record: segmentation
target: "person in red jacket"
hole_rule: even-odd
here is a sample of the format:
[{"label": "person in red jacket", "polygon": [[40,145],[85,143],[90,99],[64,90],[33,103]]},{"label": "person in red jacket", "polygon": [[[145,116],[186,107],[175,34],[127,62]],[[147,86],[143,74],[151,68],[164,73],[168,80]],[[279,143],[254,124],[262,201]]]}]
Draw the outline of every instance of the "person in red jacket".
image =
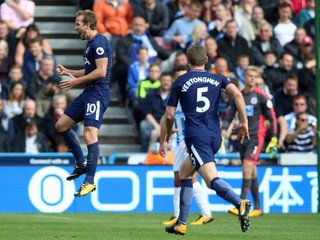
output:
[{"label": "person in red jacket", "polygon": [[112,40],[113,47],[118,38],[127,35],[129,31],[133,18],[133,11],[128,1],[124,0],[99,0],[94,3],[93,7],[93,11],[94,11],[97,17],[97,31],[107,37],[110,41],[111,38]]}]

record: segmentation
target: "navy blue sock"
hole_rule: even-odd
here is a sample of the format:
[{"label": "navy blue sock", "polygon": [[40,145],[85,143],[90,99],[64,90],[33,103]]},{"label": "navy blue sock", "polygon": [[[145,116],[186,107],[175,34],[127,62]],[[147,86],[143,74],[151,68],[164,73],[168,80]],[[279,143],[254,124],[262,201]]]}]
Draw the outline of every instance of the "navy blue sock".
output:
[{"label": "navy blue sock", "polygon": [[62,137],[63,137],[66,144],[69,150],[73,155],[76,161],[76,165],[81,168],[84,168],[85,157],[84,156],[81,148],[80,143],[78,136],[74,130],[73,129],[69,129],[61,133]]},{"label": "navy blue sock", "polygon": [[178,219],[179,222],[185,225],[188,217],[189,210],[193,195],[193,188],[192,179],[183,179],[185,180],[181,180],[180,202],[180,211]]},{"label": "navy blue sock", "polygon": [[212,178],[210,185],[212,190],[216,191],[217,195],[227,201],[231,203],[236,207],[239,208],[241,200],[241,198],[234,192],[229,184],[225,181],[217,177],[213,179]]},{"label": "navy blue sock", "polygon": [[99,142],[95,142],[95,143],[87,145],[88,151],[87,161],[87,165],[86,167],[87,173],[85,178],[85,182],[92,184],[94,184],[94,178],[97,166],[98,161],[100,154]]}]

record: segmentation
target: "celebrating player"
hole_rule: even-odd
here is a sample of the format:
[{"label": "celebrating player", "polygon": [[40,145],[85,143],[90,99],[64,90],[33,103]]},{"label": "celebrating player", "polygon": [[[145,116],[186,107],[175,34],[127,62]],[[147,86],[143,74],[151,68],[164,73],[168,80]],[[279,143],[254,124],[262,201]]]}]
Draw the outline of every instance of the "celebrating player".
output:
[{"label": "celebrating player", "polygon": [[[69,76],[69,78],[60,82],[60,87],[67,90],[85,83],[84,90],[71,104],[56,124],[57,131],[61,133],[66,143],[76,160],[76,165],[71,175],[67,177],[67,180],[73,180],[83,174],[87,174],[81,188],[73,195],[76,197],[81,197],[95,190],[94,177],[100,152],[98,140],[98,130],[100,127],[103,119],[103,115],[110,101],[109,78],[111,63],[112,50],[111,45],[107,38],[97,32],[96,27],[97,20],[95,14],[89,10],[77,11],[75,23],[75,29],[80,35],[81,40],[88,40],[84,53],[84,69],[80,70],[70,70],[59,64],[56,69],[59,75]],[[88,155],[86,162],[81,148],[79,140],[76,133],[70,128],[76,123],[84,120],[84,131],[83,135],[87,145],[88,151]]]}]

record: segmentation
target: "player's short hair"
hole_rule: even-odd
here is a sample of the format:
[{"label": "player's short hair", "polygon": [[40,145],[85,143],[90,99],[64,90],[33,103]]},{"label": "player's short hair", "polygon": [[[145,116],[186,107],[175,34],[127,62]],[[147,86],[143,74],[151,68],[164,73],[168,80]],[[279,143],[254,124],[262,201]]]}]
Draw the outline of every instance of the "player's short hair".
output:
[{"label": "player's short hair", "polygon": [[203,48],[200,44],[196,44],[188,48],[187,53],[188,62],[193,66],[201,66],[205,64],[205,60],[207,55],[206,56],[206,51],[204,47]]},{"label": "player's short hair", "polygon": [[93,11],[89,10],[81,10],[76,13],[76,17],[81,16],[83,16],[83,23],[85,24],[89,23],[90,25],[90,29],[92,30],[96,30],[97,20],[96,15]]}]

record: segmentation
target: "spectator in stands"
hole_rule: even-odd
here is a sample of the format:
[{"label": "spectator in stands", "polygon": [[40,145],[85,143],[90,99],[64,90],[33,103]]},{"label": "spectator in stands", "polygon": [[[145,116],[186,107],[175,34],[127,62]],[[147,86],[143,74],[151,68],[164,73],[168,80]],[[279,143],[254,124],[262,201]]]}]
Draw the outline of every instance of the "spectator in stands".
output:
[{"label": "spectator in stands", "polygon": [[161,74],[161,72],[159,64],[155,63],[151,63],[149,68],[148,70],[148,74],[147,78],[138,82],[138,84],[136,94],[136,102],[134,102],[133,107],[133,112],[134,118],[137,126],[138,128],[141,121],[142,121],[144,117],[141,106],[143,100],[147,95],[148,92],[153,89],[157,89],[160,87],[161,83],[159,79]]},{"label": "spectator in stands", "polygon": [[264,18],[264,12],[262,8],[259,6],[257,5],[253,7],[252,11],[252,15],[250,20],[244,21],[240,30],[239,34],[247,40],[249,44],[249,46],[251,46],[251,42],[255,40],[257,36],[260,36],[260,28],[262,24],[267,23],[267,22]]},{"label": "spectator in stands", "polygon": [[[35,99],[37,103],[37,108],[36,112],[38,116],[42,118],[48,110],[52,102],[54,96],[58,94],[62,94],[62,90],[59,86],[59,85],[61,78],[60,76],[52,75],[46,80],[35,96]],[[65,96],[67,97],[66,93]]]},{"label": "spectator in stands", "polygon": [[148,49],[146,46],[141,46],[138,50],[137,55],[138,57],[138,61],[133,62],[129,67],[128,72],[128,78],[127,80],[129,88],[128,93],[131,104],[134,104],[136,99],[136,94],[138,82],[143,79],[147,79],[148,71],[150,63],[148,62],[149,58]]},{"label": "spectator in stands", "polygon": [[275,101],[276,110],[276,114],[278,117],[283,116],[293,111],[293,100],[296,95],[298,95],[298,77],[293,74],[289,74],[284,81],[283,86],[283,88],[279,89],[276,93],[274,101]]},{"label": "spectator in stands", "polygon": [[36,103],[35,101],[31,99],[27,99],[24,106],[23,113],[16,116],[12,118],[14,125],[15,134],[17,134],[23,132],[24,132],[26,124],[26,119],[30,118],[35,119],[38,124],[41,122],[41,118],[40,117],[36,115]]},{"label": "spectator in stands", "polygon": [[[42,40],[39,38],[35,38],[30,41],[29,46],[29,50],[26,54],[24,58],[23,65],[23,80],[25,84],[27,84],[34,73],[38,72],[40,68],[40,63],[45,57],[49,57],[53,58],[53,55],[46,53],[43,49],[42,44]],[[57,63],[53,64],[56,65],[56,64]]]},{"label": "spectator in stands", "polygon": [[199,44],[204,47],[205,47],[205,40],[208,35],[208,33],[207,28],[205,23],[197,23],[199,24],[195,25],[191,34],[190,39],[186,44],[185,52],[191,46],[195,44]]},{"label": "spectator in stands", "polygon": [[220,3],[221,5],[222,1],[223,0],[204,0],[203,3],[203,9],[201,14],[201,18],[207,25],[211,22],[215,20],[217,18],[216,14],[216,10]]},{"label": "spectator in stands", "polygon": [[42,87],[48,79],[49,77],[54,75],[55,74],[54,65],[54,59],[50,56],[46,56],[41,60],[39,70],[32,75],[27,83],[26,93],[27,97],[32,98],[30,99],[35,99],[36,96],[38,92]]},{"label": "spectator in stands", "polygon": [[264,54],[263,61],[264,61],[262,66],[261,64],[261,68],[263,71],[263,77],[265,80],[267,75],[268,76],[270,71],[272,71],[274,69],[279,67],[279,63],[277,61],[277,57],[275,52],[271,50],[270,50],[265,53]]},{"label": "spectator in stands", "polygon": [[112,41],[112,45],[115,46],[119,38],[124,36],[128,34],[133,18],[133,12],[130,4],[128,1],[114,0],[96,0],[93,6],[93,10],[97,17],[97,31],[105,36]]},{"label": "spectator in stands", "polygon": [[34,22],[35,3],[33,1],[25,0],[7,0],[1,4],[1,8],[0,13],[1,19],[5,21],[7,24],[10,30],[18,31],[21,27],[26,27],[32,23]]},{"label": "spectator in stands", "polygon": [[296,125],[294,130],[289,130],[288,134],[286,137],[287,146],[288,152],[314,152],[316,143],[316,123],[313,123],[309,124],[308,121],[308,114],[305,112],[300,112],[296,114]]},{"label": "spectator in stands", "polygon": [[263,59],[264,53],[271,50],[271,51],[275,52],[277,57],[279,57],[283,51],[283,49],[279,42],[272,34],[272,27],[268,22],[261,24],[260,29],[260,36],[259,36],[252,42],[251,53],[251,62],[253,65],[257,65],[259,66],[263,65],[264,60]]},{"label": "spectator in stands", "polygon": [[235,76],[235,74],[234,73],[229,71],[228,66],[227,60],[226,59],[222,57],[218,57],[215,62],[215,67],[211,69],[210,68],[210,72],[214,73],[215,74],[222,75],[230,78],[234,78]]},{"label": "spectator in stands", "polygon": [[187,10],[186,10],[191,0],[176,0],[174,1],[168,1],[167,5],[169,17],[169,26],[171,26],[171,25],[176,19],[181,18],[184,16]]},{"label": "spectator in stands", "polygon": [[232,19],[227,21],[225,28],[225,33],[224,37],[217,41],[218,47],[218,55],[226,59],[227,60],[229,69],[233,72],[235,71],[237,58],[239,55],[244,54],[248,55],[250,54],[250,50],[247,41],[237,33],[237,25],[236,20]]},{"label": "spectator in stands", "polygon": [[146,97],[141,104],[141,108],[143,111],[145,119],[141,121],[140,126],[140,134],[141,148],[141,152],[147,152],[148,150],[151,132],[155,129],[156,131],[160,133],[160,122],[161,118],[165,112],[166,108],[167,99],[169,95],[172,83],[172,76],[168,74],[162,74],[160,78],[161,85],[160,88],[149,91]]},{"label": "spectator in stands", "polygon": [[218,56],[217,49],[218,47],[216,42],[213,37],[210,36],[205,39],[205,47],[207,54],[208,60],[206,64],[205,65],[205,69],[208,71],[210,71],[215,68],[215,62]]},{"label": "spectator in stands", "polygon": [[26,122],[25,130],[16,135],[13,141],[12,146],[12,151],[15,152],[23,152],[32,154],[36,154],[42,152],[49,152],[48,141],[48,140],[45,135],[41,132],[40,132],[38,128],[38,124],[36,120],[32,118],[28,118],[27,117]]},{"label": "spectator in stands", "polygon": [[154,37],[157,36],[163,36],[166,30],[168,29],[169,25],[169,15],[167,6],[161,1],[155,0],[143,0],[143,4],[139,4],[134,7],[134,16],[140,16],[144,18],[145,20],[149,25],[147,31],[150,35]]},{"label": "spectator in stands", "polygon": [[286,44],[285,43],[284,50],[285,51],[291,53],[294,58],[297,59],[299,55],[299,47],[302,41],[302,40],[306,35],[306,31],[302,26],[298,26],[294,34],[294,39]]},{"label": "spectator in stands", "polygon": [[19,65],[13,65],[10,70],[9,73],[9,79],[8,77],[2,85],[1,88],[1,96],[3,99],[7,99],[9,94],[9,90],[11,86],[14,82],[19,82],[23,83],[22,80],[23,76],[22,69]]},{"label": "spectator in stands", "polygon": [[161,62],[161,71],[164,72],[172,72],[174,68],[175,67],[179,65],[187,65],[187,56],[185,52],[181,50],[176,50],[178,51],[174,51],[167,60]]},{"label": "spectator in stands", "polygon": [[[5,150],[9,150],[10,148],[10,144],[13,139],[15,134],[14,131],[14,124],[11,118],[8,117],[5,112],[3,99],[0,98],[0,131],[1,139],[0,141],[1,147],[5,149]],[[7,144],[6,144],[2,141],[6,140],[7,142]]]},{"label": "spectator in stands", "polygon": [[237,77],[238,81],[238,87],[241,91],[244,87],[244,72],[246,68],[248,68],[250,62],[249,60],[249,56],[244,54],[243,55],[239,55],[237,59],[237,63],[235,73]]},{"label": "spectator in stands", "polygon": [[274,23],[278,18],[277,8],[279,3],[279,0],[259,0],[257,1],[260,7],[261,6],[263,9],[265,14],[266,20],[270,23]]},{"label": "spectator in stands", "polygon": [[265,81],[269,88],[272,94],[274,95],[276,91],[282,87],[284,81],[289,74],[295,73],[295,71],[293,62],[293,56],[289,53],[285,52],[281,54],[279,61],[279,68],[274,68],[269,71],[265,75]]},{"label": "spectator in stands", "polygon": [[[258,74],[256,81],[256,87],[260,89],[261,90],[266,93],[270,100],[272,100],[274,98],[272,94],[270,92],[269,88],[265,83],[264,78],[263,80],[262,75]],[[262,68],[256,67],[258,69],[260,69]],[[258,70],[256,71],[259,72]]]},{"label": "spectator in stands", "polygon": [[[307,112],[308,106],[306,97],[302,95],[298,95],[294,97],[293,104],[293,112],[289,113],[290,114],[285,115],[285,119],[287,123],[288,130],[294,130],[296,126],[296,114],[300,112]],[[312,115],[308,113],[307,115],[308,117],[308,124],[313,125],[317,122],[317,118],[316,118]]]},{"label": "spectator in stands", "polygon": [[285,150],[285,140],[287,133],[286,128],[287,130],[287,124],[284,116],[292,112],[293,110],[293,103],[294,97],[298,95],[298,79],[296,75],[292,74],[291,74],[286,77],[286,78],[283,85],[283,88],[279,90],[278,91],[275,96],[274,99],[275,104],[276,108],[275,108],[279,130],[279,135],[278,148],[281,152]]},{"label": "spectator in stands", "polygon": [[61,134],[58,133],[55,128],[55,124],[58,120],[63,114],[67,106],[67,98],[65,95],[61,94],[57,94],[53,96],[51,104],[43,119],[41,126],[41,128],[45,134],[49,141],[49,147],[55,152],[68,152],[68,148],[66,146]]},{"label": "spectator in stands", "polygon": [[194,26],[198,24],[198,23],[202,23],[202,21],[198,19],[201,13],[202,7],[202,3],[197,0],[192,0],[186,9],[185,16],[176,20],[175,20],[167,31],[164,36],[165,41],[172,44],[172,48],[176,50],[180,49],[184,50],[186,47],[187,42],[190,40],[192,31],[193,31]]},{"label": "spectator in stands", "polygon": [[36,24],[32,23],[27,27],[25,32],[21,38],[19,40],[16,47],[15,54],[15,63],[21,66],[23,65],[23,63],[24,57],[29,48],[29,44],[31,40],[38,38],[40,37],[43,50],[45,52],[48,54],[53,54],[52,48],[49,42],[46,38],[41,37],[40,34],[39,30]]},{"label": "spectator in stands", "polygon": [[126,99],[127,74],[130,64],[137,60],[137,52],[139,48],[143,45],[148,47],[149,57],[149,63],[154,62],[158,57],[162,60],[169,58],[169,53],[159,46],[155,40],[151,36],[146,33],[147,26],[145,20],[141,17],[136,17],[133,19],[131,32],[127,35],[119,40],[117,44],[115,49],[116,55],[116,64],[114,64],[113,74],[113,78],[117,80],[119,84],[120,91],[122,104],[124,107]]},{"label": "spectator in stands", "polygon": [[299,13],[298,21],[300,25],[301,26],[302,26],[307,22],[312,19],[315,18],[315,1],[313,0],[306,0],[307,4],[305,8],[301,9]]},{"label": "spectator in stands", "polygon": [[311,38],[315,41],[316,32],[315,23],[315,18],[312,19],[305,23],[305,25],[303,26],[306,31],[307,35],[313,37]]},{"label": "spectator in stands", "polygon": [[279,19],[275,26],[274,27],[274,34],[275,36],[279,41],[282,47],[293,39],[294,39],[294,34],[296,30],[297,26],[292,22],[291,18],[292,12],[291,7],[289,3],[281,3],[283,4],[279,4],[278,9],[279,15]]},{"label": "spectator in stands", "polygon": [[311,114],[315,115],[316,113],[316,60],[314,54],[309,54],[311,55],[306,56],[304,67],[297,72],[299,85],[298,83],[298,85],[302,95],[306,96],[308,101],[309,111]]},{"label": "spectator in stands", "polygon": [[300,11],[305,7],[306,7],[306,0],[286,0],[286,2],[288,2],[291,6],[291,8],[294,14],[294,16],[298,16]]},{"label": "spectator in stands", "polygon": [[300,45],[299,46],[299,52],[298,56],[295,60],[296,64],[296,67],[298,70],[304,68],[307,56],[313,55],[313,41],[311,37],[309,36],[304,36],[302,40]]},{"label": "spectator in stands", "polygon": [[16,43],[14,34],[10,32],[8,26],[6,22],[2,20],[0,20],[0,40],[3,40],[7,41],[9,50],[9,55],[10,57],[14,57],[15,50],[16,46]]},{"label": "spectator in stands", "polygon": [[234,19],[235,19],[240,30],[240,32],[242,28],[242,24],[251,20],[251,18],[254,6],[256,5],[256,0],[241,0],[240,3],[239,7],[234,9]]},{"label": "spectator in stands", "polygon": [[25,102],[25,93],[24,88],[22,82],[14,82],[10,87],[8,99],[4,101],[5,110],[6,114],[9,118],[12,118],[18,115],[22,114]]},{"label": "spectator in stands", "polygon": [[225,31],[224,33],[226,23],[231,19],[232,19],[232,13],[230,9],[228,9],[226,5],[222,3],[221,3],[217,5],[215,11],[216,18],[210,22],[208,24],[208,28],[210,36],[215,37],[213,38],[217,41],[223,37],[225,33]]},{"label": "spectator in stands", "polygon": [[5,40],[0,40],[0,84],[3,84],[8,77],[8,74],[13,64],[13,60],[12,59],[9,55],[9,51],[8,44]]}]

